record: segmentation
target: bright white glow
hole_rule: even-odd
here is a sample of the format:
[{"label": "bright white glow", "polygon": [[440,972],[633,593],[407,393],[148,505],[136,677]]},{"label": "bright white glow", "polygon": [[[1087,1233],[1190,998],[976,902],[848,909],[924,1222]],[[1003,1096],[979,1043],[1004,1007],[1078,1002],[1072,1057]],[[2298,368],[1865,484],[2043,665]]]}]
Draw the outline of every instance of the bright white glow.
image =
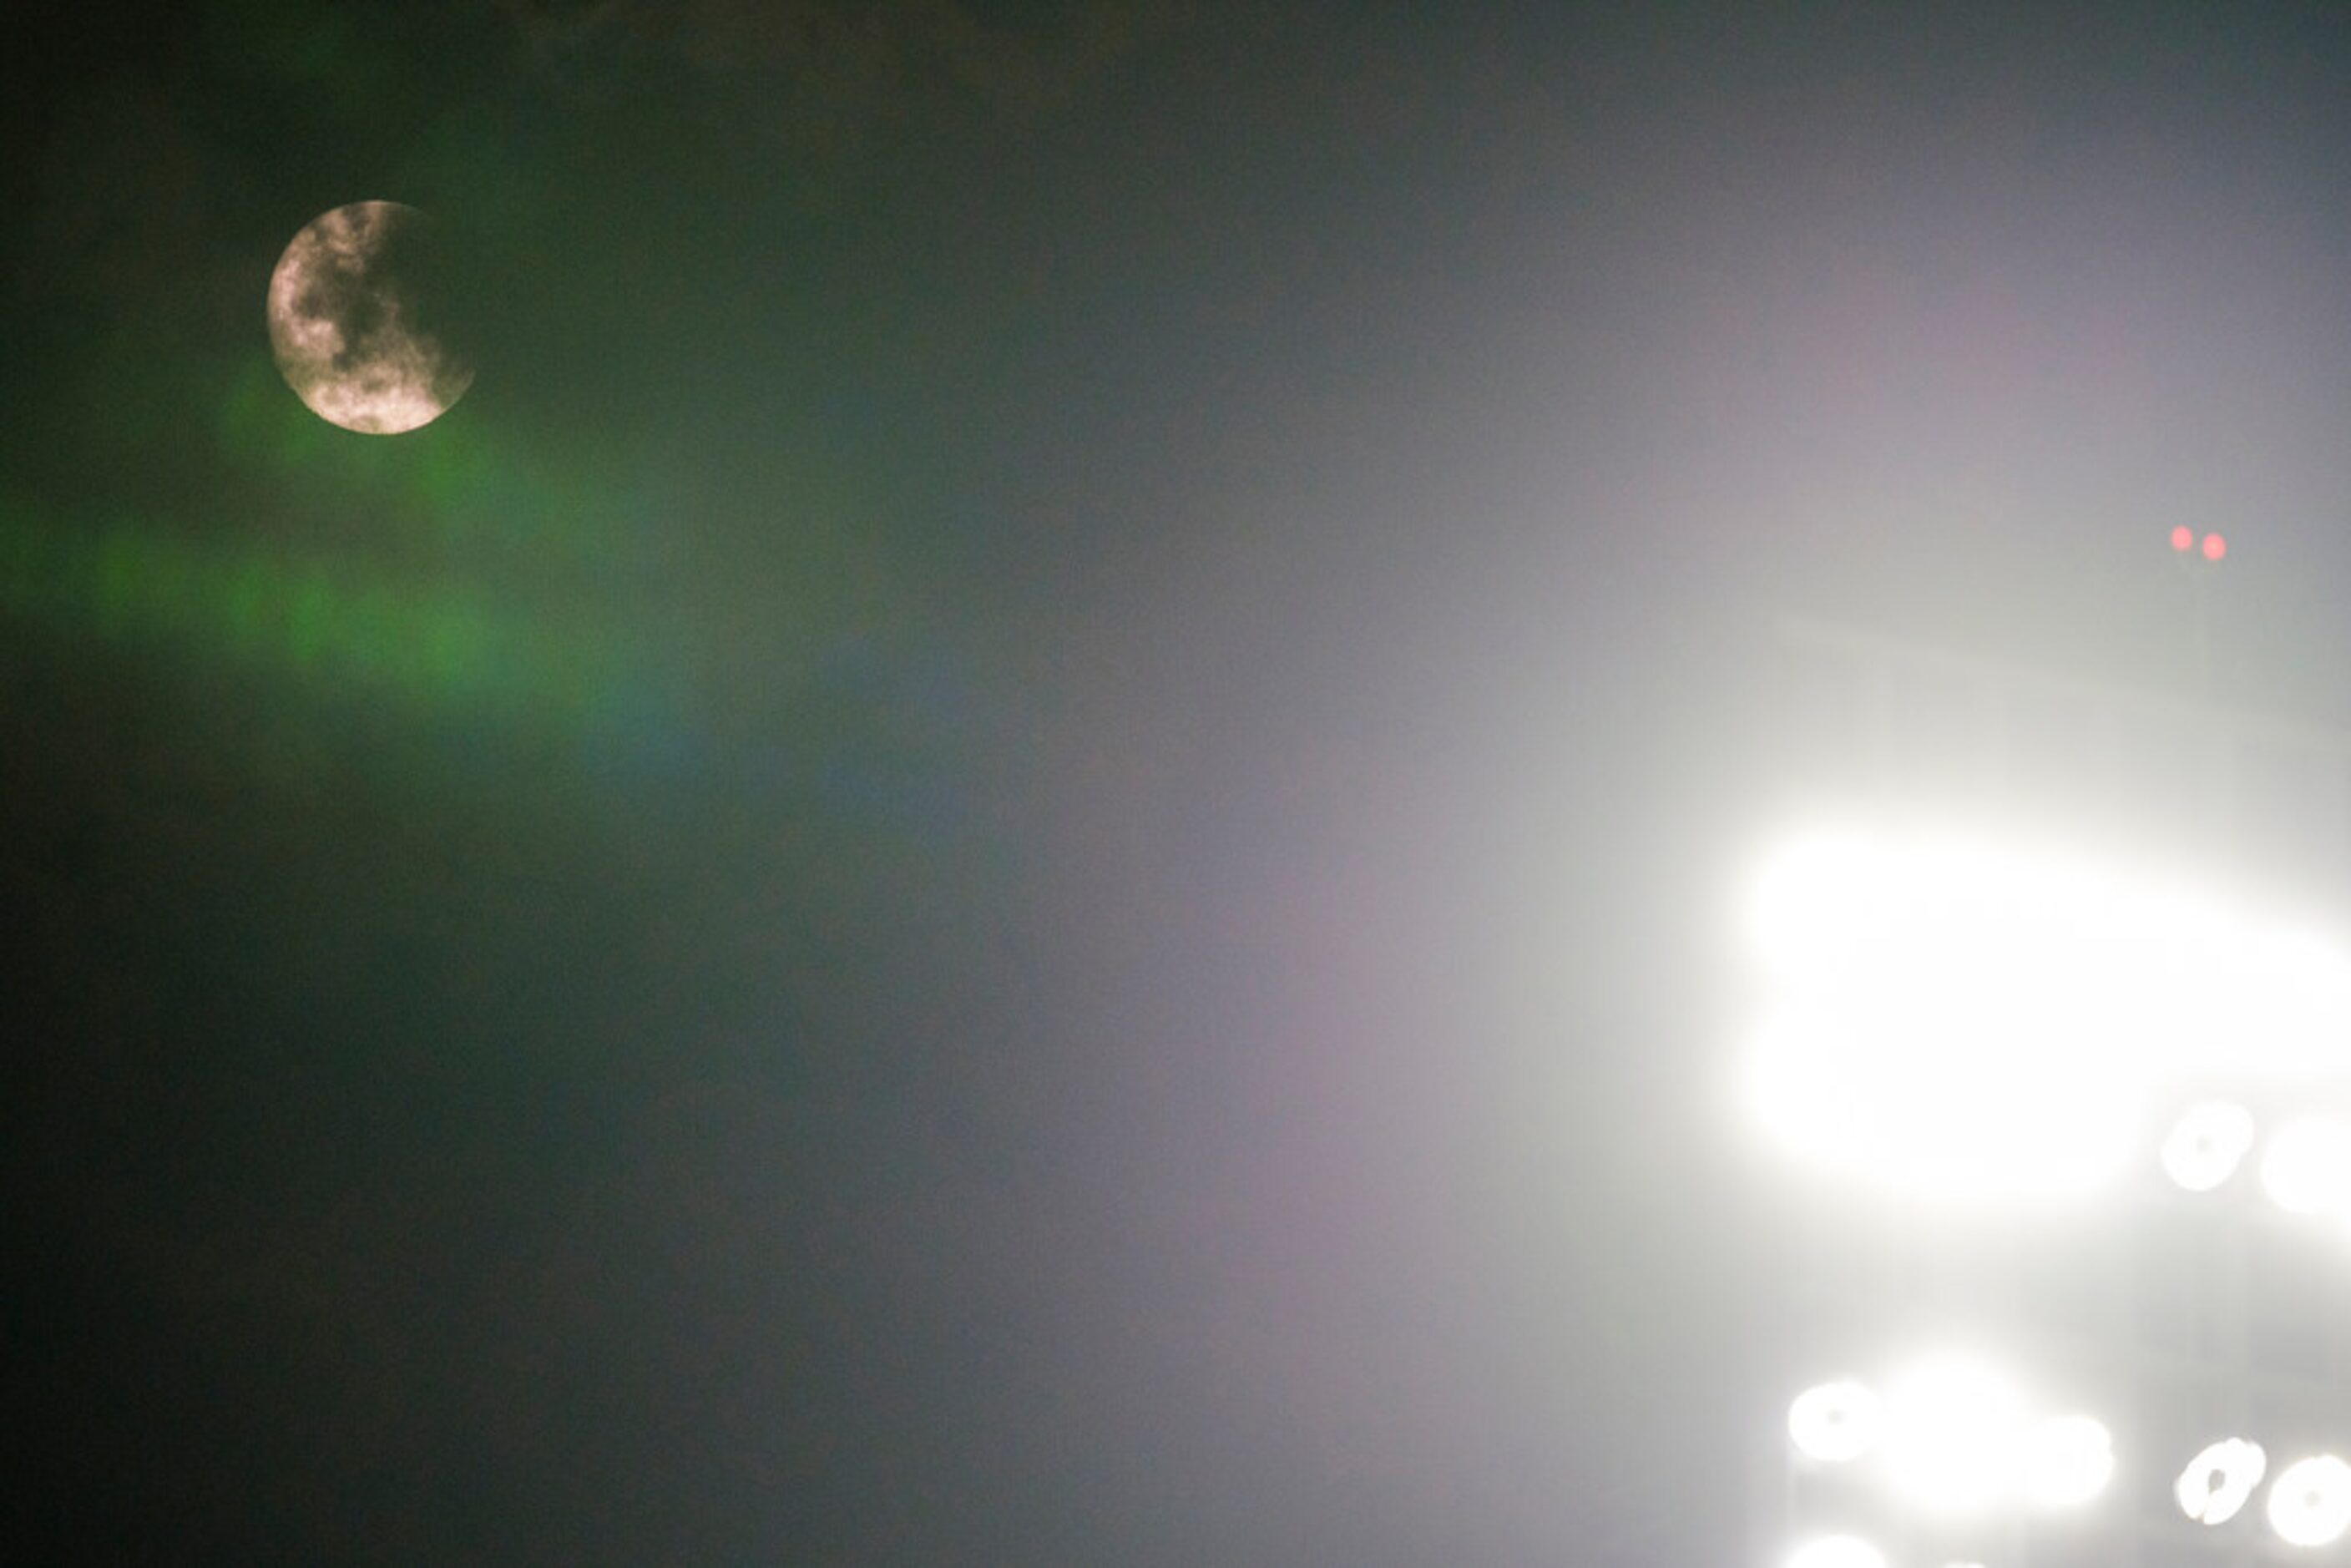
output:
[{"label": "bright white glow", "polygon": [[1954,1357],[1927,1364],[1897,1381],[1889,1393],[1886,1408],[1886,1458],[1889,1477],[1901,1490],[1924,1508],[1945,1512],[1976,1511],[2004,1500],[2015,1485],[2023,1428],[2023,1406],[2017,1390],[1994,1369],[1978,1362]]},{"label": "bright white glow", "polygon": [[1816,1539],[1798,1548],[1786,1560],[1785,1568],[1886,1568],[1886,1559],[1879,1550],[1865,1541],[1847,1534]]},{"label": "bright white glow", "polygon": [[[1745,1063],[1752,1110],[1779,1140],[1812,1159],[1897,1191],[1946,1199],[2071,1199],[2114,1178],[2145,1145],[2144,1106],[2176,1080],[2218,1074],[2294,1082],[2351,1079],[2351,948],[2311,933],[2254,924],[2217,895],[2062,855],[1951,834],[1844,832],[1791,839],[1765,860],[1747,906],[1749,934],[1770,987],[1770,1009]],[[2200,1128],[2175,1129],[2165,1161],[2175,1180],[2216,1182],[2233,1134],[2216,1111]]]},{"label": "bright white glow", "polygon": [[2022,1479],[2029,1497],[2043,1507],[2067,1508],[2087,1502],[2103,1491],[2114,1473],[2115,1460],[2111,1433],[2103,1424],[2087,1416],[2073,1415],[2043,1421],[2027,1440]]},{"label": "bright white glow", "polygon": [[2098,1189],[2128,1163],[2139,1121],[2137,1103],[2104,1079],[2065,1061],[2056,1043],[2033,1031],[1972,1018],[1955,1009],[1910,1019],[1783,1013],[1756,1043],[1750,1063],[1752,1103],[1764,1124],[1786,1145],[1823,1165],[1872,1177],[1901,1191],[1945,1201],[2069,1199]]},{"label": "bright white glow", "polygon": [[2280,1538],[2295,1546],[2318,1547],[2332,1544],[2351,1530],[2351,1466],[2333,1456],[2320,1456],[2299,1460],[2282,1472],[2271,1488],[2267,1502],[2268,1521]]},{"label": "bright white glow", "polygon": [[1821,1385],[1807,1390],[1792,1402],[1788,1419],[1790,1436],[1801,1453],[1823,1463],[1845,1463],[1863,1458],[1877,1446],[1881,1413],[1878,1399],[1867,1387],[1856,1382],[1842,1381]]},{"label": "bright white glow", "polygon": [[1935,1514],[1961,1515],[2026,1505],[2053,1510],[2084,1505],[2107,1489],[2116,1469],[2113,1437],[2105,1425],[2085,1414],[2042,1416],[2001,1367],[1970,1354],[1946,1354],[1919,1363],[1891,1381],[1882,1398],[1856,1380],[1838,1380],[1810,1387],[1791,1404],[1790,1434],[1798,1450],[1823,1463],[1845,1463],[1876,1453],[1883,1460],[1875,1471],[1912,1506]]},{"label": "bright white glow", "polygon": [[2351,1213],[2351,1125],[2333,1117],[2309,1116],[2290,1121],[2273,1133],[2265,1149],[2260,1172],[2264,1190],[2280,1207],[2295,1214]]},{"label": "bright white glow", "polygon": [[1750,911],[1751,936],[1768,967],[1788,977],[1797,977],[1851,964],[1861,952],[1866,934],[1855,913],[1884,899],[1886,867],[1882,851],[1868,836],[1857,834],[1818,834],[1787,843],[1769,856],[1757,880]]},{"label": "bright white glow", "polygon": [[2250,1500],[2266,1471],[2266,1456],[2260,1445],[2242,1438],[2230,1438],[2210,1445],[2189,1462],[2175,1483],[2174,1495],[2186,1517],[2208,1525],[2220,1525],[2234,1518]]},{"label": "bright white glow", "polygon": [[2177,1186],[2192,1193],[2215,1190],[2230,1179],[2252,1148],[2256,1137],[2255,1119],[2246,1108],[2228,1101],[2209,1101],[2191,1107],[2178,1119],[2161,1147],[2162,1167]]}]

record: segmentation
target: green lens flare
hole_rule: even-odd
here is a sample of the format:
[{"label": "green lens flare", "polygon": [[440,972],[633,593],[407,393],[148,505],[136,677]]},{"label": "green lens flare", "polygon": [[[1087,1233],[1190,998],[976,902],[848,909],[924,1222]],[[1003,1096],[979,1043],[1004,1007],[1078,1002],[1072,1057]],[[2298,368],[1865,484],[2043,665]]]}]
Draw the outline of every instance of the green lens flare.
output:
[{"label": "green lens flare", "polygon": [[0,603],[13,619],[124,641],[162,645],[302,677],[346,682],[430,705],[522,703],[550,716],[577,719],[593,711],[605,689],[630,674],[634,640],[588,617],[493,608],[479,592],[284,557],[252,546],[225,546],[209,552],[177,531],[117,521],[93,536],[35,521],[19,511],[0,507]]}]

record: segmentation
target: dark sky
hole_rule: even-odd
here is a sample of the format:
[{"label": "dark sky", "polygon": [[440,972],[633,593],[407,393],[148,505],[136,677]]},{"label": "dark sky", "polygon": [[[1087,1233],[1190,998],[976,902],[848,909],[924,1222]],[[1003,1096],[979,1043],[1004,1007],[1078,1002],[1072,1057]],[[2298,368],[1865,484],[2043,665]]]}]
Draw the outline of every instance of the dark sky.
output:
[{"label": "dark sky", "polygon": [[[1750,808],[1747,669],[1790,610],[2161,685],[2184,679],[2183,618],[2162,539],[2178,522],[2230,534],[2214,606],[2220,689],[2262,706],[2342,718],[2351,566],[2351,16],[2332,5],[1605,7],[811,0],[197,1],[51,7],[6,41],[0,568],[7,1297],[11,1525],[56,1560],[434,1563],[1700,1563],[1739,1560],[1748,1460],[1772,1378],[1769,1211],[1716,1103],[1726,1026],[1717,927]],[[378,197],[433,212],[462,262],[444,285],[479,375],[464,402],[411,436],[350,436],[312,418],[271,367],[262,292],[281,247],[322,210]]]}]

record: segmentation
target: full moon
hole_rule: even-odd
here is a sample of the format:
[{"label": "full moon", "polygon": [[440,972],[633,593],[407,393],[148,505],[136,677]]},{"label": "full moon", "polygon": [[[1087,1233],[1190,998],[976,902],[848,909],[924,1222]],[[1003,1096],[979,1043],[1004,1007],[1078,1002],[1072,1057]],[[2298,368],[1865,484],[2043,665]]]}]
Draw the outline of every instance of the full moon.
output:
[{"label": "full moon", "polygon": [[272,273],[267,294],[267,319],[275,361],[287,384],[318,415],[344,429],[369,434],[398,434],[423,427],[455,403],[474,381],[474,369],[443,339],[434,312],[446,307],[447,280],[436,277],[433,225],[423,212],[397,202],[366,201],[334,208],[310,222],[288,244]]}]

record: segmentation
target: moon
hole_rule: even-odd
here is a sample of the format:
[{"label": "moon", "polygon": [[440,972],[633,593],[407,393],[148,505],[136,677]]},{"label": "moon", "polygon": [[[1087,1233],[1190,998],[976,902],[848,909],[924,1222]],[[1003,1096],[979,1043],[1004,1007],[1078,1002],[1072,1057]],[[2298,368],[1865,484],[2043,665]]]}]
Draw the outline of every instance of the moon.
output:
[{"label": "moon", "polygon": [[462,397],[474,380],[474,368],[444,339],[435,312],[445,308],[434,229],[423,211],[393,201],[365,201],[337,207],[315,218],[288,243],[269,279],[266,313],[273,354],[287,386],[319,417],[353,432],[391,435],[421,428],[444,413]]}]

